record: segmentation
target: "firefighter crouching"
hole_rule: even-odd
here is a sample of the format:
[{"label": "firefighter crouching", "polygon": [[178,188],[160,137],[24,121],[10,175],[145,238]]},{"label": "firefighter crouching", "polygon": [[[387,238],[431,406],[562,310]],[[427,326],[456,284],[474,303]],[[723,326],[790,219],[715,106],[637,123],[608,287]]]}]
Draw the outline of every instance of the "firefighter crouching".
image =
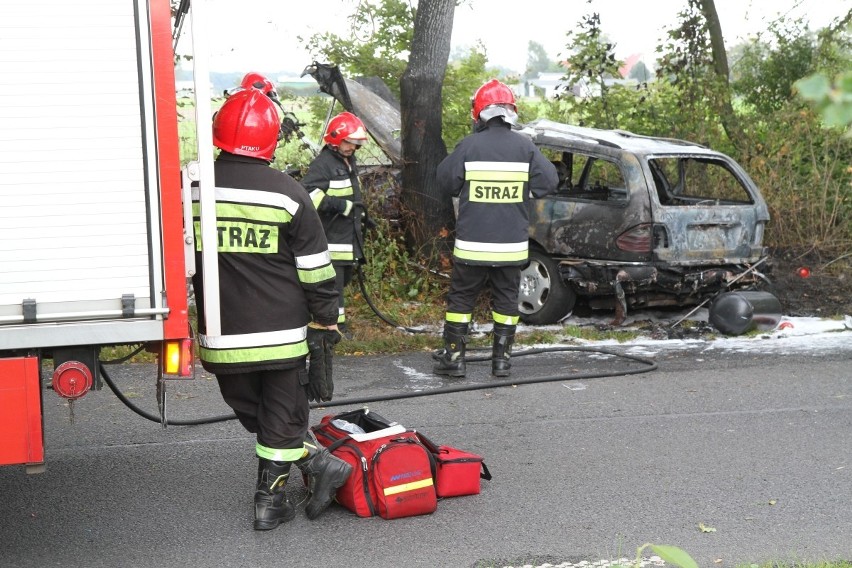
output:
[{"label": "firefighter crouching", "polygon": [[367,131],[362,121],[351,112],[342,112],[329,120],[323,140],[326,144],[309,166],[301,181],[318,212],[327,236],[331,257],[336,273],[336,285],[339,295],[338,324],[342,333],[347,331],[344,296],[344,288],[352,280],[355,263],[364,259],[362,247],[363,240],[362,227],[364,212],[355,153],[367,140]]},{"label": "firefighter crouching", "polygon": [[437,374],[460,378],[465,375],[465,352],[468,330],[477,296],[486,283],[490,285],[493,323],[492,376],[509,376],[511,350],[519,317],[518,300],[521,267],[528,262],[528,199],[546,196],[556,190],[558,181],[556,169],[529,139],[511,129],[518,119],[514,95],[507,85],[493,79],[477,89],[472,101],[473,133],[462,140],[437,168],[437,182],[443,198],[459,197],[452,271],[443,335],[444,348],[434,356],[438,361],[433,370]]},{"label": "firefighter crouching", "polygon": [[[295,517],[295,508],[286,497],[285,486],[294,462],[307,478],[309,495],[304,513],[312,520],[325,510],[351,472],[351,467],[322,448],[309,433],[309,396],[314,396],[321,386],[311,383],[306,368],[306,331],[309,321],[335,332],[337,317],[337,293],[327,242],[317,213],[302,187],[289,176],[269,166],[279,139],[279,116],[273,101],[257,88],[245,88],[231,94],[213,119],[213,141],[220,151],[214,165],[218,247],[221,335],[208,337],[203,310],[199,310],[199,347],[202,366],[216,376],[223,397],[247,430],[255,434],[258,470],[254,500],[254,529],[269,530]],[[202,270],[192,278],[198,306],[204,306],[201,243],[197,238],[197,264]],[[199,191],[196,187],[193,193],[193,213],[196,236],[200,235]]]}]

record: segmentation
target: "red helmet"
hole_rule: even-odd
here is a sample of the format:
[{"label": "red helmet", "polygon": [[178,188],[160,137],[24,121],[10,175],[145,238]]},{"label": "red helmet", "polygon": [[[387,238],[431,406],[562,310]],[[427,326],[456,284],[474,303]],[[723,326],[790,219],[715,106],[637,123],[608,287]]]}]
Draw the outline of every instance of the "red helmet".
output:
[{"label": "red helmet", "polygon": [[230,153],[264,159],[271,162],[279,137],[280,127],[277,109],[271,99],[255,89],[239,90],[224,101],[224,103],[213,119],[213,141],[215,146]]},{"label": "red helmet", "polygon": [[367,131],[362,121],[356,116],[349,112],[342,112],[331,119],[328,125],[323,140],[331,146],[339,146],[342,141],[346,141],[360,146],[367,141]]},{"label": "red helmet", "polygon": [[514,111],[517,111],[514,94],[508,86],[496,79],[492,79],[480,87],[475,93],[472,100],[472,116],[474,120],[479,120],[479,116],[482,110],[488,106],[496,104],[506,104],[511,105]]},{"label": "red helmet", "polygon": [[243,78],[240,84],[240,88],[246,89],[253,88],[259,90],[264,94],[273,98],[277,98],[277,91],[274,84],[264,76],[256,72],[248,72]]}]

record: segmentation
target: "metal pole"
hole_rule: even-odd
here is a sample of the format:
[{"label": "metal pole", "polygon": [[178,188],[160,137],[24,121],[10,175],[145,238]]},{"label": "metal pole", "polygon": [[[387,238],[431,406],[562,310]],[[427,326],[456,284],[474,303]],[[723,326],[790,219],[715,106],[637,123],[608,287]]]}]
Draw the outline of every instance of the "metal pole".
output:
[{"label": "metal pole", "polygon": [[206,11],[208,7],[208,0],[193,0],[191,6],[193,57],[193,72],[195,95],[196,128],[199,171],[199,182],[204,305],[198,307],[204,310],[207,336],[221,336],[221,330],[219,276],[217,252],[218,238],[216,227],[215,192],[213,157],[211,89],[208,62],[208,45]]}]

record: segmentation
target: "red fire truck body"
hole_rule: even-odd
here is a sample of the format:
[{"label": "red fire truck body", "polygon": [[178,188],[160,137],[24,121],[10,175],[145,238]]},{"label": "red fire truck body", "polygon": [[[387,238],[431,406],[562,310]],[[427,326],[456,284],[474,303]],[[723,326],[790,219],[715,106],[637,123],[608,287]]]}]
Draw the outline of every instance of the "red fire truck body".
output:
[{"label": "red fire truck body", "polygon": [[89,0],[84,3],[50,0],[39,4],[37,17],[16,2],[0,5],[0,305],[0,465],[21,464],[34,473],[44,468],[45,450],[42,411],[44,397],[58,395],[73,400],[100,386],[99,359],[103,346],[142,345],[158,355],[159,371],[154,379],[192,376],[186,257],[193,241],[186,231],[182,195],[170,6],[168,0]]}]

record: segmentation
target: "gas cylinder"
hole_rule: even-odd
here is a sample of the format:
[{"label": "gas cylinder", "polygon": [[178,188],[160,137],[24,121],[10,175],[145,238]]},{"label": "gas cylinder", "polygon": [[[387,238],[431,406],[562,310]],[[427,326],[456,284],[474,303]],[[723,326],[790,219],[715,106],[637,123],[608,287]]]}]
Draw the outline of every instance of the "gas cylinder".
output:
[{"label": "gas cylinder", "polygon": [[782,317],[780,301],[769,292],[761,291],[739,291],[737,292],[727,292],[720,295],[713,301],[709,309],[709,322],[722,333],[728,335],[740,335],[756,329],[760,331],[771,331],[777,327]]}]

